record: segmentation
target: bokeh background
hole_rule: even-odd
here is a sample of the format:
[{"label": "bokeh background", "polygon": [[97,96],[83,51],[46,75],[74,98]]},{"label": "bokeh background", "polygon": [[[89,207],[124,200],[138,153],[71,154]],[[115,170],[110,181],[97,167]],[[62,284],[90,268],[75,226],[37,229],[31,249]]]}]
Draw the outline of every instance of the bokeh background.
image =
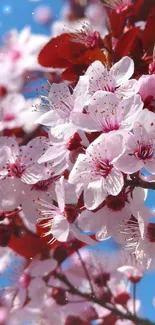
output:
[{"label": "bokeh background", "polygon": [[[15,29],[20,30],[26,26],[30,25],[33,33],[50,35],[51,31],[50,25],[44,26],[37,24],[34,20],[34,14],[36,7],[42,5],[46,5],[50,6],[52,11],[54,20],[59,19],[62,6],[66,4],[66,0],[10,0],[6,1],[4,0],[0,0],[0,43],[2,43],[4,35],[11,29]],[[142,303],[141,310],[141,315],[155,321],[155,307],[153,307],[152,301],[155,296],[155,270],[148,273],[147,274],[138,286],[137,294],[140,299]],[[101,244],[98,249],[102,249],[104,251],[115,250],[119,249],[112,240]],[[11,273],[10,271],[6,274],[0,276],[0,288],[8,285],[11,278]],[[153,191],[149,191],[149,194],[146,203],[151,209],[155,209],[155,194]]]}]

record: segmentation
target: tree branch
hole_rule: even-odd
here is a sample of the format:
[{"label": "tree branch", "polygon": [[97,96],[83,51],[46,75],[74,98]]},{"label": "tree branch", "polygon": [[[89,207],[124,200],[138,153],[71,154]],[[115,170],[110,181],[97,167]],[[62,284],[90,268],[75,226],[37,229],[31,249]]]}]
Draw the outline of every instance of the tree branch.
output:
[{"label": "tree branch", "polygon": [[151,182],[145,181],[139,178],[135,178],[137,179],[130,180],[126,180],[125,185],[127,186],[136,187],[140,187],[142,188],[155,190],[155,182]]},{"label": "tree branch", "polygon": [[81,291],[74,287],[66,277],[65,275],[57,272],[55,272],[55,277],[61,281],[68,286],[70,294],[77,295],[87,300],[97,304],[100,306],[109,310],[114,314],[118,316],[122,319],[125,319],[133,321],[135,324],[140,325],[155,325],[155,323],[147,319],[143,319],[136,316],[137,315],[130,314],[126,314],[117,309],[111,305],[107,303],[104,303],[97,298],[89,294],[81,292]]}]

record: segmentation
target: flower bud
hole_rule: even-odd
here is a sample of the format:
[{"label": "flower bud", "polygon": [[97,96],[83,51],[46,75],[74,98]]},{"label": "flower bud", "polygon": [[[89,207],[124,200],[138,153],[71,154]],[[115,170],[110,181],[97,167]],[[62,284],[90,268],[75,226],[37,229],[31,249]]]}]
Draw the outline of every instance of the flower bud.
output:
[{"label": "flower bud", "polygon": [[56,302],[58,305],[62,305],[62,306],[67,304],[68,303],[67,300],[66,295],[66,291],[62,288],[54,288],[52,292],[52,297]]},{"label": "flower bud", "polygon": [[83,320],[79,317],[77,316],[69,315],[66,320],[64,325],[90,325],[88,323]]},{"label": "flower bud", "polygon": [[131,298],[128,292],[122,292],[118,294],[117,294],[114,299],[114,302],[117,304],[123,305],[123,306],[127,304],[128,300]]},{"label": "flower bud", "polygon": [[128,275],[128,280],[134,284],[136,284],[140,282],[143,276],[144,275]]},{"label": "flower bud", "polygon": [[96,276],[94,280],[95,284],[100,287],[101,286],[106,286],[108,280],[109,282],[110,278],[110,273],[103,272],[103,273]]},{"label": "flower bud", "polygon": [[103,303],[107,303],[111,302],[112,297],[112,293],[111,292],[108,288],[104,287],[102,290],[102,292],[99,297],[99,298]]}]

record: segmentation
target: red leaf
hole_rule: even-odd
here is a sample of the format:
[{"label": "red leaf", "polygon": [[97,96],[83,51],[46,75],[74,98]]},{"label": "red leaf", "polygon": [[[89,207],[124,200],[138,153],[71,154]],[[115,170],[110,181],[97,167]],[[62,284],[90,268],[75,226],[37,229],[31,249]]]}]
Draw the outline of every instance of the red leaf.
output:
[{"label": "red leaf", "polygon": [[68,34],[63,34],[55,38],[52,38],[44,47],[39,54],[38,59],[39,64],[45,67],[61,68],[65,68],[67,65],[67,60],[65,59],[64,58],[62,54],[66,48],[66,46],[68,43],[70,39],[70,35]]},{"label": "red leaf", "polygon": [[136,16],[137,16],[144,2],[144,0],[137,0],[135,3],[133,9],[134,7],[134,10],[133,15]]},{"label": "red leaf", "polygon": [[72,62],[72,59],[77,59],[81,53],[83,53],[86,49],[84,45],[84,44],[77,43],[72,41],[73,37],[72,34],[70,34],[64,33],[66,34],[62,34],[55,38],[52,38],[44,47],[39,54],[38,59],[39,64],[45,67],[62,68],[68,67],[69,62]]},{"label": "red leaf", "polygon": [[126,18],[127,17],[123,15],[119,13],[118,13],[114,10],[112,10],[109,19],[110,17],[110,20],[112,32],[113,37],[118,38],[122,35],[125,24]]},{"label": "red leaf", "polygon": [[[151,9],[154,5],[155,4],[155,0],[143,0],[143,3],[138,13],[138,10],[136,15],[135,13],[136,22],[137,21],[146,21],[148,17],[149,13]],[[139,1],[140,3],[140,0],[136,0],[134,5],[135,9],[138,4]]]},{"label": "red leaf", "polygon": [[118,61],[119,60],[124,56],[128,55],[130,52],[133,44],[138,34],[140,28],[138,27],[134,27],[122,35],[122,36],[119,40],[115,48],[114,59],[114,61]]},{"label": "red leaf", "polygon": [[45,254],[48,252],[48,248],[43,241],[39,237],[31,235],[27,235],[22,237],[17,237],[12,234],[8,246],[18,254],[24,257],[29,259],[34,257],[38,254]]},{"label": "red leaf", "polygon": [[86,71],[87,67],[87,66],[80,64],[82,65],[72,65],[65,70],[62,74],[62,79],[65,80],[70,80],[68,81],[74,82],[78,81],[79,76],[81,75]]},{"label": "red leaf", "polygon": [[144,50],[148,50],[146,49],[151,46],[151,48],[152,50],[155,42],[155,6],[154,6],[151,11],[148,17],[147,21],[142,37],[143,46]]},{"label": "red leaf", "polygon": [[[50,245],[50,241],[53,239],[53,235],[52,234],[50,235],[45,236],[45,232],[46,234],[50,229],[50,227],[49,226],[43,227],[45,224],[46,219],[44,219],[44,220],[36,224],[37,233],[41,239],[43,243],[49,247],[49,248],[52,247],[50,248],[55,248],[55,245],[56,247],[58,242],[56,240],[53,244],[51,243]],[[47,222],[49,221],[48,219]]]}]

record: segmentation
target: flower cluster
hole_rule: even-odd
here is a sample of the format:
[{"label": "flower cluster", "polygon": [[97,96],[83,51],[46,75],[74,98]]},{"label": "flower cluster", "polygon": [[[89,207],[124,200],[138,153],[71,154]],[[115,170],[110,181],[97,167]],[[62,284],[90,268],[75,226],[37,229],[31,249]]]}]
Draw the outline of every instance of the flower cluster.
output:
[{"label": "flower cluster", "polygon": [[[0,323],[12,325],[32,320],[34,324],[71,325],[90,325],[94,322],[103,325],[138,324],[142,322],[136,315],[141,304],[136,299],[136,284],[142,280],[144,270],[153,266],[155,255],[155,225],[151,218],[155,216],[155,211],[149,209],[146,204],[149,189],[155,190],[155,58],[154,49],[155,7],[150,0],[150,6],[147,1],[117,0],[92,1],[80,0],[70,0],[63,9],[61,20],[52,23],[51,38],[31,34],[30,29],[26,28],[18,34],[14,29],[7,35],[1,48],[0,63],[0,236],[2,271],[12,260],[11,251],[20,256],[20,265],[15,269],[16,277],[13,287],[1,291]],[[122,253],[115,258],[112,264],[108,265],[106,256],[102,256],[95,250],[99,243],[109,239],[113,239],[120,247]],[[39,98],[29,98],[28,93],[33,91],[31,81],[48,78],[48,85],[38,87]],[[82,246],[93,245],[95,249],[90,253]],[[129,283],[134,289],[134,296],[132,300]]]}]

